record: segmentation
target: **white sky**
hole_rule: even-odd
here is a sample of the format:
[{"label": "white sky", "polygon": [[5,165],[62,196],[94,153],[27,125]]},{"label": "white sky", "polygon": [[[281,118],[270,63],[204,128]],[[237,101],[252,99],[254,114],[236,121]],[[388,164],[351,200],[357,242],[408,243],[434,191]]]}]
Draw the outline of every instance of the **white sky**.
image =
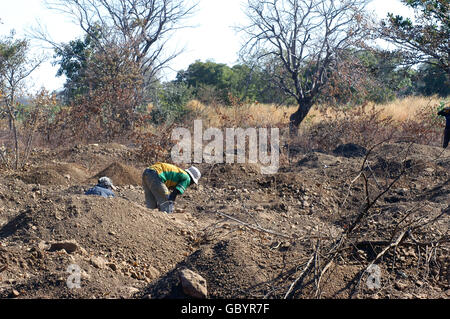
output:
[{"label": "white sky", "polygon": [[[169,65],[175,71],[168,73],[168,81],[174,78],[178,70],[185,69],[196,60],[206,61],[210,60],[220,63],[225,63],[231,66],[237,62],[237,55],[241,45],[241,40],[232,27],[242,22],[245,17],[242,8],[246,0],[200,0],[195,16],[185,23],[196,27],[180,30],[172,36],[170,44],[175,48],[179,49],[184,48],[184,52]],[[15,29],[17,37],[21,38],[26,36],[29,29],[39,23],[45,26],[53,39],[58,42],[67,42],[83,35],[78,26],[67,17],[59,13],[47,9],[44,4],[44,0],[0,0],[0,36],[7,36],[11,29]],[[64,77],[56,78],[57,66],[52,66],[49,61],[43,65],[32,75],[30,89],[36,91],[43,86],[50,91],[62,88],[64,81]],[[390,12],[403,15],[407,14],[406,8],[397,0],[373,0],[369,5],[369,10],[375,12],[380,18],[384,18]],[[42,53],[43,49],[35,47],[36,54]],[[47,51],[47,54],[52,55],[52,51]]]}]

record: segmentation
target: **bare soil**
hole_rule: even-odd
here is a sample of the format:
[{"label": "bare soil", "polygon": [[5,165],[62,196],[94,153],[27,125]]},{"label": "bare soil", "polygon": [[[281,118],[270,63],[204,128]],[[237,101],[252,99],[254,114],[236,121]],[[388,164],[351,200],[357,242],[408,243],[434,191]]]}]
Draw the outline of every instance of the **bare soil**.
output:
[{"label": "bare soil", "polygon": [[[199,185],[189,188],[176,202],[177,211],[171,215],[145,208],[140,172],[151,163],[143,163],[138,160],[132,147],[116,144],[92,144],[57,150],[37,150],[32,154],[30,166],[24,172],[0,171],[0,298],[185,298],[178,277],[179,270],[186,267],[206,278],[209,298],[283,298],[302,271],[311,256],[316,253],[316,265],[325,262],[329,249],[348,229],[363,210],[366,203],[366,186],[360,172],[366,151],[356,147],[343,147],[329,154],[318,152],[298,153],[283,164],[276,175],[262,175],[257,165],[243,164],[199,164],[203,176]],[[312,274],[302,281],[302,286],[295,285],[289,297],[298,298],[450,298],[450,247],[448,239],[450,216],[450,151],[428,146],[398,143],[382,145],[372,151],[362,172],[368,177],[367,189],[372,200],[394,181],[393,186],[378,199],[348,239],[351,244],[344,247],[321,278],[319,290]],[[412,234],[375,262],[382,274],[379,288],[370,289],[363,272],[370,263],[407,226]],[[116,197],[107,199],[83,194],[101,176],[109,176],[117,186]],[[81,289],[70,289],[67,284],[69,265],[79,265],[81,273]],[[74,240],[79,248],[69,252],[63,249],[50,249],[51,243]]]}]

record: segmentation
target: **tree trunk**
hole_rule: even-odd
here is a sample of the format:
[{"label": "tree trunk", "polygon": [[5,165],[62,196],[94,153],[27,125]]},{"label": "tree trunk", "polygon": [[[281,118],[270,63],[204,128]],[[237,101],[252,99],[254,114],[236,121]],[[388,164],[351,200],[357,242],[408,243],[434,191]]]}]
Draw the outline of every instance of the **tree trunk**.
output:
[{"label": "tree trunk", "polygon": [[311,99],[305,99],[303,100],[298,102],[299,106],[296,112],[292,113],[290,117],[290,136],[297,136],[298,134],[298,130],[299,126],[301,123],[305,118],[309,112],[311,108],[313,103],[312,103]]},{"label": "tree trunk", "polygon": [[12,115],[11,119],[12,121],[12,128],[14,136],[15,157],[15,170],[17,170],[19,166],[19,153],[18,136],[16,124],[15,119]]}]

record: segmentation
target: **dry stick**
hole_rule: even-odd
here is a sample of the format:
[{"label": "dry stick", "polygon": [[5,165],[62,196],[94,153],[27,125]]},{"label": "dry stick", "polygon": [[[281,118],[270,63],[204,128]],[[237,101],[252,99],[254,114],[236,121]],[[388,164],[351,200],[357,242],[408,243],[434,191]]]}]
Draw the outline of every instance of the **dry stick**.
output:
[{"label": "dry stick", "polygon": [[282,237],[289,239],[293,239],[290,236],[283,234],[267,229],[257,226],[244,222],[227,214],[216,211],[214,212],[222,216],[237,222],[251,229],[258,231],[269,233],[273,235],[279,236]]},{"label": "dry stick", "polygon": [[350,183],[346,197],[345,197],[343,202],[341,206],[344,206],[347,200],[350,195],[350,191],[351,187],[356,180],[361,176],[362,172],[359,172],[359,173]]},{"label": "dry stick", "polygon": [[398,236],[398,237],[395,242],[392,242],[381,251],[375,258],[365,269],[362,273],[359,280],[358,285],[358,287],[360,283],[363,276],[368,270],[368,269],[372,267],[376,261],[386,254],[389,250],[398,246],[404,238],[406,234],[406,237],[409,233],[410,231],[409,229],[404,231]]},{"label": "dry stick", "polygon": [[366,165],[366,166],[370,171],[374,180],[376,183],[378,187],[378,188],[382,188],[378,182],[376,178],[375,174],[371,167],[367,164]]},{"label": "dry stick", "polygon": [[293,289],[300,280],[303,279],[304,276],[307,271],[308,271],[312,264],[315,259],[315,254],[313,254],[310,258],[308,262],[303,270],[293,283],[291,284],[289,289],[286,294],[285,293],[284,299],[287,299]]},{"label": "dry stick", "polygon": [[369,156],[374,149],[378,146],[382,144],[388,140],[389,139],[386,139],[376,144],[369,149],[366,154],[362,163],[360,170],[358,174],[350,183],[348,190],[348,192],[341,206],[343,206],[345,203],[350,194],[350,189],[354,182],[363,174],[364,168],[365,167]]},{"label": "dry stick", "polygon": [[320,245],[320,241],[318,239],[314,253],[308,261],[308,262],[305,267],[300,274],[296,279],[290,286],[287,292],[284,297],[284,299],[287,299],[294,289],[299,281],[302,281],[304,278],[309,272],[313,266],[317,265],[317,260],[319,252]]},{"label": "dry stick", "polygon": [[390,240],[391,243],[394,238],[395,234],[396,234],[398,229],[400,225],[404,221],[417,209],[421,208],[421,204],[424,206],[426,204],[420,203],[415,205],[414,206],[405,212],[405,216],[403,216],[401,220],[397,223],[392,234]]},{"label": "dry stick", "polygon": [[0,146],[0,155],[3,163],[8,167],[9,167],[9,162],[6,157],[6,149],[3,148],[3,144],[1,148]]},{"label": "dry stick", "polygon": [[323,269],[320,274],[318,280],[317,287],[318,285],[318,291],[319,289],[320,283],[323,276],[328,269],[333,263],[333,259],[329,261]]}]

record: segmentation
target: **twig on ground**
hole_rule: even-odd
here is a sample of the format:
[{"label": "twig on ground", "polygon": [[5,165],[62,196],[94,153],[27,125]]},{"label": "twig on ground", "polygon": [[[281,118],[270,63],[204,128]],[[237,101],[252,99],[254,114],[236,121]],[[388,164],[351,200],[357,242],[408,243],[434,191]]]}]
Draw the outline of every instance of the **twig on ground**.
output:
[{"label": "twig on ground", "polygon": [[310,269],[312,266],[313,262],[315,259],[315,254],[313,254],[308,261],[306,265],[298,277],[292,283],[289,288],[284,297],[284,299],[287,299],[299,281],[303,280],[303,279],[306,274]]},{"label": "twig on ground", "polygon": [[247,223],[236,218],[231,216],[224,213],[218,212],[214,212],[224,217],[232,220],[253,230],[269,233],[273,235],[274,235],[289,239],[292,239],[292,237],[285,234],[279,233],[272,230],[263,228],[258,226]]}]

